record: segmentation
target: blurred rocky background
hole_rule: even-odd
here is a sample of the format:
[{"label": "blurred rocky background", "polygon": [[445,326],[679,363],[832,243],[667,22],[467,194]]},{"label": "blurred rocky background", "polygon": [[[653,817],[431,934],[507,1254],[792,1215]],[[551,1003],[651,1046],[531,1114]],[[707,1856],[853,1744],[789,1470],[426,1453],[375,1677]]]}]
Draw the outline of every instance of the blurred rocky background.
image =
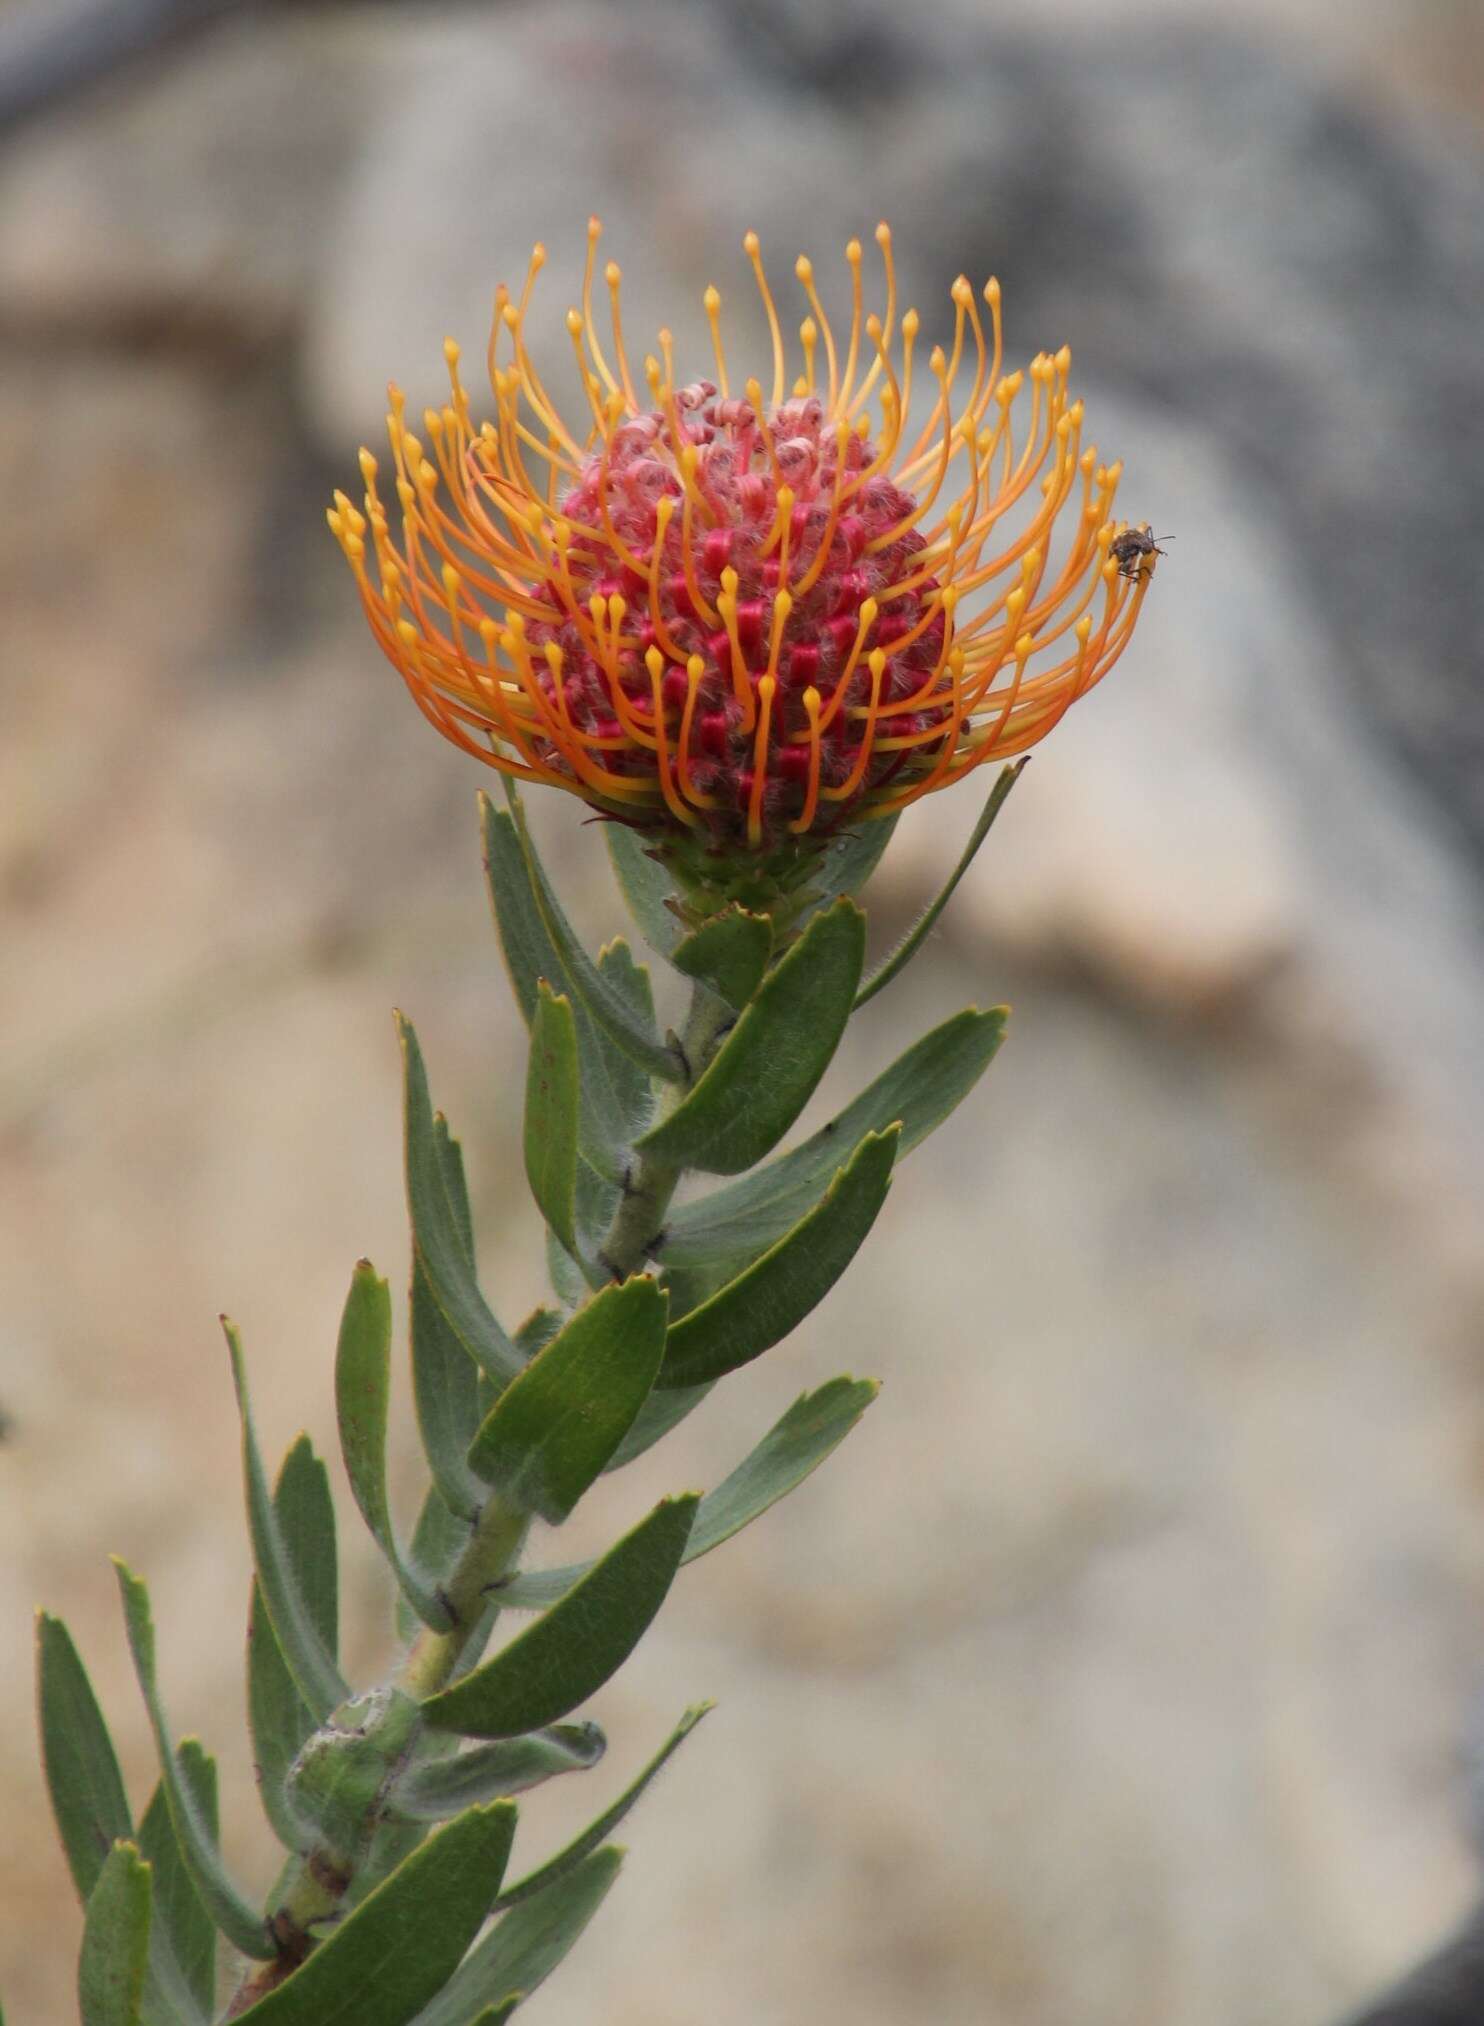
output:
[{"label": "blurred rocky background", "polygon": [[[793,1346],[736,1381],[590,1523],[607,1538],[660,1486],[713,1483],[801,1388],[846,1367],[886,1378],[881,1404],[806,1491],[685,1579],[635,1662],[599,1701],[610,1759],[527,1809],[530,1856],[596,1810],[693,1698],[721,1704],[631,1824],[628,1875],[532,2020],[612,2026],[1319,2026],[1439,1938],[1478,1891],[1468,1762],[1484,1674],[1484,682],[1484,158],[1484,18],[1472,0],[878,4],[873,0],[241,6],[89,88],[38,94],[29,56],[73,0],[0,12],[0,1526],[0,1985],[17,2026],[70,2019],[78,1921],[35,1771],[26,1646],[37,1602],[72,1620],[142,1796],[153,1775],[104,1551],[119,1550],[153,1583],[171,1716],[224,1755],[231,1859],[265,1883],[272,1858],[252,1800],[239,1663],[247,1574],[220,1309],[241,1322],[273,1447],[305,1425],[333,1452],[328,1361],[352,1260],[405,1274],[392,1004],[413,1013],[476,1180],[486,1278],[509,1319],[535,1298],[537,1235],[514,1151],[523,1059],[479,884],[471,764],[428,734],[367,638],[321,509],[380,426],[387,373],[430,395],[446,330],[479,355],[493,282],[548,239],[547,329],[558,334],[589,210],[603,213],[644,334],[665,316],[688,343],[703,283],[746,301],[740,232],[756,224],[780,274],[889,216],[929,331],[958,268],[1004,280],[1012,355],[1070,341],[1099,442],[1127,459],[1125,510],[1175,534],[1132,655],[1034,761],[929,955],[877,1002],[829,1088],[840,1094],[965,999],[1014,1001],[1013,1039],[975,1099],[901,1178],[874,1246]],[[978,806],[973,787],[906,820],[878,890],[884,936],[933,890]],[[550,806],[539,815],[581,919],[612,931],[599,837]],[[386,1586],[352,1534],[345,1577],[354,1663],[381,1652]]]}]

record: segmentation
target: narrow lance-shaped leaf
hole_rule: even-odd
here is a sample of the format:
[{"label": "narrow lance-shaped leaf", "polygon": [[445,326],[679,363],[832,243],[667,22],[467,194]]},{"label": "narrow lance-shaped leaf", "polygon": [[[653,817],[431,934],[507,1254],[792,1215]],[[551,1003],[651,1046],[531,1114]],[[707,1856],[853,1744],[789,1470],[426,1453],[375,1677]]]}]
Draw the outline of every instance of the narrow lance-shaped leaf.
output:
[{"label": "narrow lance-shaped leaf", "polygon": [[146,1586],[115,1558],[131,1655],[155,1739],[161,1776],[180,1855],[213,1922],[234,1946],[250,1957],[270,1960],[277,1951],[264,1921],[230,1880],[215,1845],[211,1824],[204,1817],[193,1788],[181,1775],[157,1688],[153,1628]]},{"label": "narrow lance-shaped leaf", "polygon": [[811,913],[829,904],[840,895],[857,896],[865,887],[881,859],[898,823],[899,814],[864,820],[829,843],[810,882],[810,889],[821,896]]},{"label": "narrow lance-shaped leaf", "polygon": [[476,1737],[510,1737],[541,1728],[565,1716],[600,1688],[627,1658],[660,1607],[677,1571],[699,1501],[694,1495],[664,1501],[594,1565],[590,1572],[549,1612],[478,1669],[422,1705],[429,1725]]},{"label": "narrow lance-shaped leaf", "polygon": [[430,1837],[340,1923],[291,1976],[240,2015],[242,2026],[385,2026],[406,2026],[448,1981],[489,1913],[507,1863],[517,1812],[504,1802],[471,1810]]},{"label": "narrow lance-shaped leaf", "polygon": [[606,1748],[605,1736],[596,1724],[559,1725],[527,1736],[478,1745],[449,1758],[411,1765],[397,1782],[389,1802],[393,1812],[408,1819],[429,1821],[446,1819],[472,1804],[514,1795],[565,1773],[590,1769],[601,1759]]},{"label": "narrow lance-shaped leaf", "polygon": [[469,1465],[508,1502],[559,1525],[602,1471],[632,1423],[654,1383],[664,1349],[667,1297],[651,1278],[640,1276],[607,1288],[582,1307],[499,1398],[470,1446]]},{"label": "narrow lance-shaped leaf", "polygon": [[315,1453],[308,1435],[301,1432],[287,1451],[275,1482],[272,1501],[274,1515],[302,1603],[323,1647],[332,1660],[338,1657],[338,1566],[335,1514],[326,1465]]},{"label": "narrow lance-shaped leaf", "polygon": [[763,1158],[794,1122],[827,1068],[849,1017],[864,957],[864,918],[851,902],[843,899],[813,919],[801,937],[772,970],[699,1079],[673,1112],[638,1142],[640,1149],[659,1162],[734,1175]]},{"label": "narrow lance-shaped leaf", "polygon": [[648,1074],[669,1081],[680,1081],[685,1071],[677,1056],[660,1038],[655,1028],[638,1017],[630,1002],[594,964],[576,936],[547,878],[531,839],[520,799],[512,781],[504,783],[533,898],[547,933],[555,947],[572,990],[594,1022],[612,1043]]},{"label": "narrow lance-shaped leaf", "polygon": [[644,837],[625,824],[617,821],[604,825],[605,840],[619,888],[645,941],[662,956],[669,957],[685,933],[678,915],[668,904],[675,897],[675,884],[670,874],[645,842]]},{"label": "narrow lance-shaped leaf", "polygon": [[[682,1565],[698,1559],[750,1524],[810,1475],[854,1427],[879,1390],[876,1382],[840,1377],[797,1400],[756,1447],[718,1487],[702,1499],[688,1539]],[[569,1593],[590,1571],[591,1562],[516,1574],[500,1588],[501,1603],[517,1609],[547,1609]]]},{"label": "narrow lance-shaped leaf", "polygon": [[936,897],[902,939],[862,985],[854,1003],[858,1011],[894,978],[914,956],[939,919],[956,889],[971,865],[1010,791],[1030,760],[1028,754],[1014,765],[1003,768],[954,870]]},{"label": "narrow lance-shaped leaf", "polygon": [[[449,1513],[471,1518],[482,1500],[483,1490],[466,1467],[466,1451],[480,1420],[478,1400],[479,1369],[448,1323],[433,1294],[424,1265],[414,1245],[409,1309],[411,1362],[415,1408],[424,1450],[439,1498]],[[472,1273],[478,1276],[473,1227],[461,1149],[440,1113],[434,1119],[435,1143],[456,1236],[461,1240]],[[426,1560],[427,1539],[421,1521],[414,1533],[411,1553],[414,1566],[439,1572],[444,1567],[441,1552]]]},{"label": "narrow lance-shaped leaf", "polygon": [[79,1999],[81,2026],[139,2026],[147,1960],[151,1912],[151,1872],[133,1843],[123,1841],[113,1844],[88,1901],[79,1965]]},{"label": "narrow lance-shaped leaf", "polygon": [[[480,799],[487,880],[503,955],[518,1004],[528,1027],[534,1018],[539,979],[545,978],[554,988],[571,992],[570,980],[536,904],[519,835],[512,817],[482,795]],[[649,1079],[591,1020],[582,1001],[573,993],[573,1009],[578,1035],[582,1098],[580,1121],[582,1154],[596,1172],[615,1185],[621,1182],[633,1134],[641,1127],[636,1108],[648,1091]],[[636,1004],[636,1017],[653,1025],[652,1007]],[[609,983],[622,994],[627,981],[610,974]]]},{"label": "narrow lance-shaped leaf", "polygon": [[[594,1852],[552,1887],[508,1913],[475,1947],[445,1988],[418,2016],[412,2026],[499,2026],[560,1964],[588,1924],[620,1872],[623,1852],[612,1846]],[[494,1993],[503,1993],[494,2005],[488,2003]]]},{"label": "narrow lance-shaped leaf", "polygon": [[267,1487],[252,1418],[240,1339],[233,1324],[223,1318],[241,1419],[244,1478],[254,1562],[263,1599],[285,1661],[302,1698],[317,1721],[322,1721],[350,1693],[313,1620]]},{"label": "narrow lance-shaped leaf", "polygon": [[731,907],[710,918],[672,950],[671,961],[685,975],[708,986],[737,1011],[745,1007],[756,992],[766,972],[773,947],[773,927],[769,916]]},{"label": "narrow lance-shaped leaf", "polygon": [[[164,1786],[157,1785],[140,1824],[138,1846],[153,1875],[153,1913],[148,1972],[140,2017],[146,2026],[204,2026],[214,2012],[217,1936],[211,1917],[195,1888],[175,1837]],[[197,1740],[188,1738],[178,1748],[179,1771],[213,1844],[217,1842],[218,1815],[216,1766]]]},{"label": "narrow lance-shaped leaf", "polygon": [[626,1816],[671,1757],[714,1705],[708,1702],[688,1708],[667,1742],[616,1801],[571,1843],[541,1867],[505,1890],[496,1901],[496,1911],[533,1899],[565,1877],[598,1848]]},{"label": "narrow lance-shaped leaf", "polygon": [[806,1141],[758,1171],[669,1214],[659,1255],[667,1265],[690,1268],[719,1262],[735,1266],[757,1256],[787,1233],[816,1201],[840,1165],[841,1149],[857,1146],[865,1133],[902,1125],[898,1159],[922,1141],[968,1094],[993,1058],[1003,1038],[1007,1012],[1000,1008],[982,1012],[967,1008],[922,1038],[840,1113]]},{"label": "narrow lance-shaped leaf", "polygon": [[645,1402],[629,1431],[606,1467],[608,1474],[617,1471],[644,1454],[700,1405],[711,1389],[709,1385],[690,1388],[672,1388],[653,1392]]},{"label": "narrow lance-shaped leaf", "polygon": [[693,1386],[713,1381],[755,1358],[785,1338],[826,1295],[849,1264],[874,1222],[888,1193],[899,1134],[897,1129],[866,1136],[814,1209],[760,1259],[670,1329],[658,1383],[663,1388]]},{"label": "narrow lance-shaped leaf", "polygon": [[531,1033],[527,1076],[523,1144],[526,1174],[534,1198],[547,1224],[574,1259],[580,1255],[574,1227],[580,1095],[576,1029],[570,1001],[541,981]]},{"label": "narrow lance-shaped leaf", "polygon": [[91,1684],[67,1628],[61,1621],[43,1612],[37,1614],[38,1699],[44,1771],[58,1831],[79,1898],[86,1903],[113,1844],[133,1838],[133,1823],[117,1760]]},{"label": "narrow lance-shaped leaf", "polygon": [[[247,1662],[248,1710],[254,1761],[264,1811],[278,1839],[290,1853],[303,1849],[306,1831],[285,1798],[286,1774],[317,1723],[299,1692],[280,1647],[256,1577],[251,1584]],[[286,1455],[273,1492],[274,1513],[306,1611],[326,1651],[333,1656],[337,1647],[338,1589],[334,1543],[334,1518],[327,1473],[306,1436],[300,1435]]]},{"label": "narrow lance-shaped leaf", "polygon": [[520,1367],[519,1357],[484,1299],[448,1195],[423,1058],[412,1024],[399,1015],[397,1024],[404,1056],[404,1112],[407,1191],[415,1241],[432,1291],[451,1329],[474,1361],[498,1386],[508,1381]]},{"label": "narrow lance-shaped leaf", "polygon": [[390,1511],[386,1477],[386,1451],[392,1323],[389,1289],[368,1261],[362,1259],[355,1268],[340,1327],[335,1372],[337,1415],[343,1459],[356,1504],[410,1605],[425,1624],[440,1632],[450,1630],[452,1621],[431,1583],[409,1563],[398,1545]]}]

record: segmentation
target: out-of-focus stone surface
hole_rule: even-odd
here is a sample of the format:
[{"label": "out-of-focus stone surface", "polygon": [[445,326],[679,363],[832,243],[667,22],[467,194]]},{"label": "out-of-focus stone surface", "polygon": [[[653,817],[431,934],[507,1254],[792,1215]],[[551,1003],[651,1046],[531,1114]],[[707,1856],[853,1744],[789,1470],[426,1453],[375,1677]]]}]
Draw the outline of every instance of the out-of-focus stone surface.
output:
[{"label": "out-of-focus stone surface", "polygon": [[[244,1326],[265,1435],[332,1443],[328,1356],[351,1261],[404,1271],[392,1004],[412,1013],[475,1172],[486,1278],[512,1319],[539,1293],[516,1142],[523,1058],[480,894],[469,765],[425,734],[361,631],[319,509],[393,373],[431,395],[446,328],[478,352],[492,282],[544,234],[555,343],[593,208],[625,265],[636,345],[719,279],[739,355],[759,338],[735,241],[754,222],[779,263],[891,216],[925,317],[959,265],[1003,275],[1016,353],[1070,336],[1100,441],[1129,460],[1129,507],[1175,533],[1133,655],[1036,758],[927,955],[869,1011],[831,1083],[842,1094],[964,999],[1014,1001],[1012,1040],[975,1101],[904,1171],[871,1249],[796,1345],[739,1378],[573,1528],[593,1547],[666,1488],[715,1482],[804,1385],[850,1366],[888,1381],[860,1432],[796,1499],[687,1576],[636,1660],[599,1700],[610,1760],[528,1804],[532,1854],[596,1811],[691,1699],[722,1703],[633,1820],[622,1887],[533,2017],[639,2026],[929,2018],[946,2026],[1310,2026],[1433,1939],[1471,1895],[1462,1755],[1484,1660],[1479,1387],[1482,1167],[1478,585],[1462,536],[1478,506],[1480,165],[1325,87],[1282,45],[1211,38],[1151,7],[1134,35],[1074,0],[1005,37],[975,8],[577,6],[332,11],[219,34],[182,61],[18,138],[0,159],[0,441],[6,449],[0,672],[0,1409],[0,1652],[0,1987],[17,2022],[71,2017],[76,1920],[33,1763],[23,1647],[36,1601],[72,1620],[142,1800],[152,1776],[103,1551],[116,1548],[152,1580],[170,1711],[225,1755],[229,1855],[246,1877],[268,1876],[243,1734],[239,1639],[247,1573],[218,1309]],[[1463,16],[1378,3],[1308,27],[1353,80],[1409,39],[1415,95]],[[888,928],[927,896],[976,809],[973,788],[904,822],[881,887]],[[535,811],[584,924],[612,931],[599,842],[555,806]],[[347,1526],[349,1664],[375,1664],[385,1593]]]}]

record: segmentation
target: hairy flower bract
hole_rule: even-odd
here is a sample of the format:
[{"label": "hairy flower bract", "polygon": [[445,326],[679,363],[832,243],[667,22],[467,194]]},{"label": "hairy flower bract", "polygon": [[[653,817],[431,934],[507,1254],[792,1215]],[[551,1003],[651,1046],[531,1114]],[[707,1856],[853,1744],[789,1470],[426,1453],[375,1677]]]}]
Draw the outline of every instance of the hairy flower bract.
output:
[{"label": "hairy flower bract", "polygon": [[395,387],[388,422],[402,532],[395,536],[374,456],[363,450],[364,513],[339,492],[328,519],[356,574],[373,631],[427,717],[453,742],[509,776],[552,784],[676,847],[735,858],[787,850],[950,785],[987,760],[1026,752],[1112,667],[1130,637],[1154,567],[1152,555],[1121,563],[1113,507],[1120,469],[1083,444],[1083,405],[1069,396],[1070,352],[1038,355],[1024,371],[1004,372],[999,284],[953,283],[953,339],[917,363],[918,313],[899,313],[889,230],[876,229],[885,274],[881,311],[865,312],[861,245],[847,246],[853,305],[848,336],[831,329],[807,257],[794,269],[807,303],[794,376],[755,234],[744,241],[772,334],[771,386],[730,378],[716,289],[705,291],[715,377],[681,380],[668,330],[636,375],[624,346],[618,265],[606,263],[607,335],[592,306],[600,227],[591,221],[583,302],[566,319],[588,414],[575,427],[559,412],[526,345],[526,316],[545,250],[536,247],[521,296],[498,290],[488,356],[494,415],[477,422],[449,340],[450,400],[414,435]]}]

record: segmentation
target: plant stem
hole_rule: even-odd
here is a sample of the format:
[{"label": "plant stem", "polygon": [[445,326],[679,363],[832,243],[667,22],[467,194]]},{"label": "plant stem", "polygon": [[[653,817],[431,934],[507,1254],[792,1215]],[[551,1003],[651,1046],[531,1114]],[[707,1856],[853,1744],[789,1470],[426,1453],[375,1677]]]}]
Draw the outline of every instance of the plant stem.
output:
[{"label": "plant stem", "polygon": [[[446,1686],[474,1640],[483,1646],[494,1615],[486,1605],[492,1584],[512,1569],[529,1527],[529,1516],[491,1494],[474,1521],[470,1537],[442,1593],[453,1623],[444,1633],[425,1626],[414,1639],[397,1674],[395,1686],[422,1702]],[[307,1952],[311,1925],[335,1915],[351,1882],[326,1851],[312,1850],[304,1856],[297,1877],[272,1917],[283,1953],[276,1961],[257,1967],[240,1986],[225,2017],[234,2019],[288,1976]],[[641,1270],[653,1248],[681,1170],[637,1154],[600,1250],[601,1260],[617,1281]],[[683,1082],[660,1086],[655,1122],[671,1113],[701,1076],[736,1015],[718,996],[698,984],[693,990],[679,1045],[688,1071]]]},{"label": "plant stem", "polygon": [[[623,1193],[597,1256],[615,1280],[622,1280],[641,1269],[653,1248],[681,1170],[639,1154],[626,1177]],[[717,1045],[736,1017],[729,1006],[712,992],[695,985],[679,1045],[687,1071],[683,1081],[661,1087],[655,1120],[656,1124],[672,1113],[704,1072]]]}]

